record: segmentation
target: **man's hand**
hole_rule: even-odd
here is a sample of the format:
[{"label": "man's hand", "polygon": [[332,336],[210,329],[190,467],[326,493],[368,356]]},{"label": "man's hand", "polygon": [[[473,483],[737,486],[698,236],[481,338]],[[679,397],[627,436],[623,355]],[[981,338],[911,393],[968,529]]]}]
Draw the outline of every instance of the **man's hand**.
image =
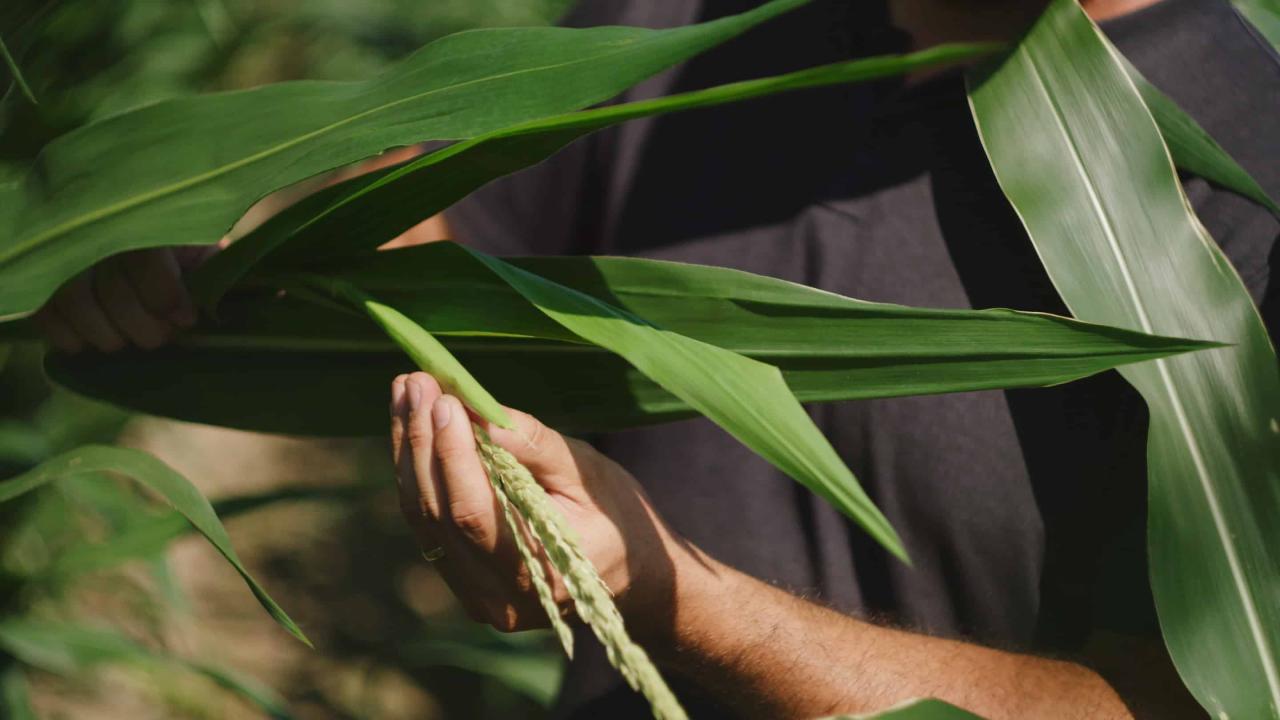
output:
[{"label": "man's hand", "polygon": [[64,285],[33,318],[51,344],[63,352],[74,353],[88,347],[104,352],[114,352],[131,345],[151,350],[169,341],[178,330],[191,327],[196,322],[196,312],[183,280],[183,272],[196,266],[216,250],[216,246],[189,246],[172,248],[155,248],[124,253],[96,265]]},{"label": "man's hand", "polygon": [[[402,510],[424,551],[444,550],[435,564],[472,617],[505,632],[547,626],[547,620],[477,454],[470,416],[457,398],[443,394],[435,379],[424,373],[398,376],[392,384],[391,437]],[[658,518],[637,482],[625,470],[584,443],[558,434],[527,414],[508,409],[518,428],[513,432],[490,425],[486,428],[495,442],[508,450],[533,473],[581,538],[586,553],[616,597],[633,633],[656,634],[671,624],[677,559],[688,554],[672,533]],[[557,601],[567,615],[572,604],[560,579],[548,565],[547,569]]]},{"label": "man's hand", "polygon": [[[878,626],[818,606],[714,561],[680,538],[661,521],[632,475],[584,443],[563,437],[524,413],[510,411],[518,428],[514,432],[488,427],[489,434],[530,470],[579,533],[585,551],[617,597],[628,628],[662,666],[692,679],[699,688],[747,717],[802,718],[881,710],[912,698],[937,697],[991,718],[1127,718],[1127,707],[1100,676],[1080,665],[1013,653]],[[392,385],[391,432],[402,510],[422,545],[473,618],[505,631],[545,626],[547,622],[478,456],[469,414],[457,399],[444,394],[429,375],[418,373],[396,378]],[[548,567],[560,607],[567,613],[570,601],[554,572]],[[742,542],[768,542],[745,529]]]}]

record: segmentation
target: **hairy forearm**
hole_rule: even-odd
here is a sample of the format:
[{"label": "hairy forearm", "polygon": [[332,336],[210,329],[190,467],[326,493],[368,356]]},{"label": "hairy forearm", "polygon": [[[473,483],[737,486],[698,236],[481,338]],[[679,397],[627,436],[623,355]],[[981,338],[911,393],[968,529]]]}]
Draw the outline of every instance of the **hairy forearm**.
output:
[{"label": "hairy forearm", "polygon": [[1080,665],[999,651],[976,645],[900,631],[857,620],[801,599],[692,552],[689,561],[678,563],[677,600],[669,634],[659,646],[659,660],[746,716],[766,718],[810,718],[883,709],[912,698],[931,697],[942,699],[993,720],[1008,718],[1130,718],[1124,703],[1101,677]]}]

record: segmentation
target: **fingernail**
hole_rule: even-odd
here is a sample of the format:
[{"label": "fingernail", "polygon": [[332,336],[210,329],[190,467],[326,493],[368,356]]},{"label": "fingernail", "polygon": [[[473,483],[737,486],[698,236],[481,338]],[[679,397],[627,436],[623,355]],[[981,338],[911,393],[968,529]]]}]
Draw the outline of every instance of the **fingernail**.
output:
[{"label": "fingernail", "polygon": [[453,399],[447,395],[442,395],[434,404],[432,411],[432,417],[434,426],[436,430],[442,429],[448,425],[451,419]]},{"label": "fingernail", "polygon": [[414,378],[410,378],[406,381],[409,400],[409,408],[411,412],[417,412],[422,402],[423,391],[420,383]]}]

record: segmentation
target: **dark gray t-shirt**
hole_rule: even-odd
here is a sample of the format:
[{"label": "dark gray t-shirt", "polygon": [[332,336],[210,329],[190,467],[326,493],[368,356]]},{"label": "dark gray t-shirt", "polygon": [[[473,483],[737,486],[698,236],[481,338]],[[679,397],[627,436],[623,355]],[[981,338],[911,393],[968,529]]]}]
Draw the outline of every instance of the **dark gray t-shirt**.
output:
[{"label": "dark gray t-shirt", "polygon": [[[816,421],[903,537],[915,567],[895,562],[838,513],[704,419],[599,436],[597,445],[636,475],[670,524],[716,558],[757,577],[844,610],[917,630],[1017,650],[1070,654],[1098,629],[1128,634],[1156,634],[1144,563],[1146,407],[1117,374],[1110,373],[1063,387],[827,404],[811,408]],[[578,142],[544,164],[487,187],[450,211],[460,238],[497,253],[609,253],[721,265],[795,281],[861,299],[929,307],[1000,307],[1066,313],[993,177],[977,141],[959,75],[948,75],[906,90],[899,81],[822,90],[628,124]],[[1109,36],[1148,78],[1178,101],[1274,195],[1280,196],[1280,62],[1223,0],[1169,0],[1104,26]],[[817,2],[635,88],[626,99],[642,98],[903,48],[877,3]],[[1249,201],[1189,177],[1185,186],[1202,220],[1238,268],[1275,335],[1280,291],[1269,281],[1280,225]],[[647,717],[644,702],[623,686],[590,636],[581,633],[559,706],[562,717]],[[676,25],[723,15],[757,3],[744,0],[589,0],[570,20],[578,24]],[[696,717],[722,717],[694,688],[682,693]]]}]

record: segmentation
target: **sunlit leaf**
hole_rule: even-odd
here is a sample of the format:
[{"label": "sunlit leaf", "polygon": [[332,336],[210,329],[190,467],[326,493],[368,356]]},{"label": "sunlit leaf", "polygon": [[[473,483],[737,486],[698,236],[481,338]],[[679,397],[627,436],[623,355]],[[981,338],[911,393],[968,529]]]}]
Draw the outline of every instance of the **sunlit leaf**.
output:
[{"label": "sunlit leaf", "polygon": [[193,288],[202,305],[210,307],[253,266],[268,257],[278,266],[296,262],[307,265],[321,258],[372,250],[447,207],[493,179],[536,164],[581,137],[628,120],[741,101],[776,93],[835,84],[860,82],[973,59],[993,52],[997,46],[989,44],[943,45],[909,55],[872,57],[653,99],[603,107],[515,125],[439,150],[402,166],[347,181],[323,190],[282,212],[208,262],[193,278]]},{"label": "sunlit leaf", "polygon": [[[76,546],[57,556],[49,566],[40,569],[40,576],[62,579],[111,568],[132,560],[155,556],[163,551],[174,541],[190,533],[195,527],[179,512],[173,511],[138,520],[130,527],[99,542]],[[349,487],[279,490],[266,493],[224,499],[213,503],[217,516],[223,520],[280,503],[313,501],[336,502],[354,499],[369,492],[368,487]]]},{"label": "sunlit leaf", "polygon": [[[518,259],[516,265],[631,312],[663,328],[779,366],[796,397],[805,402],[1048,385],[1069,381],[1120,365],[1206,347],[1196,342],[1148,336],[1046,315],[999,310],[932,310],[858,301],[788,282],[728,269],[638,259],[568,257]],[[52,377],[84,393],[146,412],[195,421],[264,431],[329,435],[374,435],[386,432],[385,396],[390,378],[414,368],[378,328],[359,315],[292,299],[246,293],[224,301],[220,323],[202,326],[169,349],[151,353],[48,358]],[[588,344],[540,312],[457,245],[438,243],[345,260],[331,272],[365,289],[435,334],[496,397],[563,429],[589,432],[688,417],[694,410],[612,353]]]},{"label": "sunlit leaf", "polygon": [[274,190],[391,148],[433,140],[464,139],[533,119],[560,114],[605,100],[647,77],[799,5],[805,0],[775,0],[746,12],[701,24],[661,30],[628,27],[568,28],[498,28],[457,33],[430,44],[378,77],[355,83],[301,81],[275,84],[251,90],[174,99],[118,115],[61,136],[43,149],[18,193],[5,192],[5,203],[17,199],[18,207],[0,212],[0,317],[35,310],[62,282],[101,258],[130,249],[184,242],[215,242],[254,201]]},{"label": "sunlit leaf", "polygon": [[0,710],[3,710],[3,716],[9,720],[37,720],[34,710],[31,704],[30,691],[26,677],[19,665],[11,662],[0,673]]},{"label": "sunlit leaf", "polygon": [[1131,64],[1121,58],[1126,70],[1153,116],[1175,164],[1179,168],[1234,191],[1259,203],[1280,217],[1280,207],[1251,175],[1230,156],[1196,121],[1180,109],[1173,100],[1153,85]]},{"label": "sunlit leaf", "polygon": [[126,448],[88,445],[63,454],[22,475],[0,481],[0,502],[10,500],[61,478],[100,473],[113,473],[129,477],[153,490],[191,523],[238,572],[260,603],[279,624],[304,643],[311,645],[303,632],[275,602],[250,574],[240,561],[223,526],[207,500],[190,481],[147,453]]},{"label": "sunlit leaf", "polygon": [[1149,332],[1212,339],[1233,345],[1122,368],[1121,373],[1140,391],[1150,409],[1148,545],[1152,586],[1165,641],[1184,681],[1213,717],[1253,718],[1280,717],[1280,611],[1275,582],[1280,566],[1280,368],[1259,314],[1238,275],[1191,211],[1155,122],[1118,58],[1074,0],[1057,0],[1009,58],[973,81],[970,94],[979,130],[1001,186],[1019,213],[1059,293],[1078,318]]},{"label": "sunlit leaf", "polygon": [[54,674],[73,675],[95,666],[110,663],[129,663],[147,667],[176,667],[203,675],[247,700],[273,718],[287,718],[291,717],[282,699],[272,690],[237,673],[203,663],[186,660],[150,650],[115,632],[72,624],[18,619],[0,620],[0,648],[29,665]]},{"label": "sunlit leaf", "polygon": [[[512,429],[514,425],[505,409],[467,370],[445,347],[426,330],[394,308],[378,302],[349,283],[338,283],[338,292],[363,309],[402,350],[413,360],[417,367],[432,374],[444,391],[457,397],[483,418],[503,428]],[[322,281],[321,285],[335,285],[330,281]]]},{"label": "sunlit leaf", "polygon": [[1270,42],[1272,46],[1280,50],[1280,0],[1232,0],[1235,6],[1263,36]]}]

